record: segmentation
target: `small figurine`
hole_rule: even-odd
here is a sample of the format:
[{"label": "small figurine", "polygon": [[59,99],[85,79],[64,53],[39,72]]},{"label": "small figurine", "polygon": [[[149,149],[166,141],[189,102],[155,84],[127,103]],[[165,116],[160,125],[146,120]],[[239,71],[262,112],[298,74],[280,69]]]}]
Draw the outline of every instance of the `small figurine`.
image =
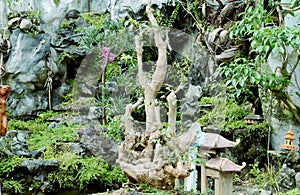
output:
[{"label": "small figurine", "polygon": [[280,148],[290,150],[298,150],[298,147],[293,145],[293,140],[295,140],[294,134],[292,130],[292,125],[290,125],[290,128],[288,132],[286,132],[286,136],[284,137],[285,141],[285,144],[280,145]]},{"label": "small figurine", "polygon": [[0,136],[5,135],[7,130],[7,125],[6,108],[6,99],[10,90],[10,86],[6,85],[0,85]]}]

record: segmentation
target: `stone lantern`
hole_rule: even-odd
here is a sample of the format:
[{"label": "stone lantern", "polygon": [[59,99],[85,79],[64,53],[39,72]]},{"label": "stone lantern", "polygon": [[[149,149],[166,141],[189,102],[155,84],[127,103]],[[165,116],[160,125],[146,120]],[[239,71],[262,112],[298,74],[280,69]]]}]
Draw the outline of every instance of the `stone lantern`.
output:
[{"label": "stone lantern", "polygon": [[259,123],[263,121],[265,119],[259,115],[248,115],[244,117],[244,119],[245,123],[250,125]]},{"label": "stone lantern", "polygon": [[[213,158],[206,162],[205,168],[206,176],[212,177],[214,179],[215,185],[215,195],[231,195],[233,190],[233,175],[235,172],[239,172],[246,166],[246,162],[245,164],[244,161],[242,166],[237,165],[228,159],[224,158]],[[201,192],[207,193],[206,192],[206,188],[204,189],[201,188]],[[203,184],[204,187],[207,184]],[[203,182],[202,180],[201,183]]]},{"label": "stone lantern", "polygon": [[215,182],[215,195],[224,195],[222,194],[231,195],[232,193],[233,185],[232,181],[234,172],[238,172],[247,165],[244,162],[242,166],[237,165],[228,159],[218,157],[217,155],[220,150],[224,150],[226,148],[234,148],[239,144],[240,140],[236,140],[236,142],[231,141],[218,134],[212,133],[205,133],[205,138],[203,144],[199,147],[202,158],[205,163],[200,164],[201,168],[201,193],[206,194],[207,192],[208,177],[214,178]]},{"label": "stone lantern", "polygon": [[[227,148],[233,148],[237,146],[240,141],[239,139],[234,142],[229,140],[218,134],[214,133],[208,133],[202,132],[200,123],[195,122],[191,128],[196,128],[196,138],[194,143],[192,146],[197,148],[196,150],[192,150],[190,155],[191,159],[198,156],[200,154],[201,161],[197,163],[195,162],[192,166],[193,171],[189,177],[185,178],[184,183],[184,188],[186,191],[197,190],[199,182],[196,180],[200,179],[201,188],[201,194],[207,194],[208,188],[208,177],[213,178],[215,182],[215,195],[231,195],[233,187],[233,174],[239,171],[247,165],[244,162],[242,166],[237,165],[228,159],[218,157],[219,153]],[[200,170],[200,178],[198,173]],[[210,127],[205,130],[210,130]]]},{"label": "stone lantern", "polygon": [[288,150],[298,150],[298,147],[294,145],[293,146],[293,142],[295,139],[294,134],[292,130],[292,125],[290,125],[289,131],[286,132],[286,136],[284,137],[285,141],[285,144],[280,145],[280,148]]}]

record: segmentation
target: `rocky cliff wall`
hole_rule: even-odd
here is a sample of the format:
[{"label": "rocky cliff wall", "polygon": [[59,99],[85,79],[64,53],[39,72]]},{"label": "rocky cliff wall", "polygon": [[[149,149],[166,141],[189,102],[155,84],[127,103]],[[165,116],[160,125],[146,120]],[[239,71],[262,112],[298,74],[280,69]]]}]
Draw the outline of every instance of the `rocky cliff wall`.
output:
[{"label": "rocky cliff wall", "polygon": [[[22,1],[14,1],[10,4],[3,1],[0,2],[0,11],[1,15],[0,22],[0,28],[9,27],[5,31],[5,37],[9,40],[8,42],[10,47],[5,47],[7,54],[4,65],[5,69],[5,74],[3,78],[3,83],[11,86],[11,91],[7,102],[8,111],[14,116],[30,116],[42,111],[49,109],[57,104],[61,103],[63,96],[70,91],[70,86],[66,83],[70,76],[79,65],[82,59],[86,56],[88,52],[87,48],[81,46],[80,37],[69,32],[58,32],[59,26],[64,19],[68,11],[76,9],[81,13],[91,11],[100,14],[109,12],[112,19],[116,19],[121,17],[125,17],[131,14],[140,12],[147,3],[147,0],[139,1],[117,0],[103,1],[89,0],[91,1],[69,0],[61,1],[45,0],[41,1],[35,0],[26,0]],[[174,5],[175,0],[153,0],[153,4],[159,8],[165,4]],[[59,62],[60,55],[64,53],[70,54],[75,58],[67,62]],[[25,17],[27,11],[38,13],[40,11],[40,20],[32,18]],[[8,18],[9,13],[14,13],[15,16]]]}]

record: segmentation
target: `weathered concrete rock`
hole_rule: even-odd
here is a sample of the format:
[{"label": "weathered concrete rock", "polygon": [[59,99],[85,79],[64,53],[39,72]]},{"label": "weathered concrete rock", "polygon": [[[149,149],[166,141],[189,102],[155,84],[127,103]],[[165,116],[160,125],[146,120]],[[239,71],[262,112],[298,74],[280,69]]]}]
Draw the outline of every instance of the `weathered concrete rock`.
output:
[{"label": "weathered concrete rock", "polygon": [[22,161],[20,168],[24,168],[25,169],[30,173],[36,173],[43,170],[55,170],[59,165],[59,161],[57,160],[26,160]]},{"label": "weathered concrete rock", "polygon": [[296,172],[295,178],[296,184],[296,188],[300,190],[300,172],[298,172],[297,174]]},{"label": "weathered concrete rock", "polygon": [[[95,10],[99,13],[104,13],[108,10],[111,14],[112,19],[123,18],[131,14],[137,13],[142,10],[145,6],[147,4],[148,0],[133,1],[129,0],[110,0],[104,1],[90,0],[88,4],[86,1],[69,0],[59,1],[56,5],[53,0],[45,0],[41,1],[33,0],[23,0],[23,1],[13,3],[11,9],[18,11],[23,11],[28,9],[28,4],[30,4],[34,10],[41,10],[42,13],[41,18],[45,23],[45,27],[46,31],[53,31],[57,30],[61,19],[64,17],[66,12],[73,9],[77,10],[82,13],[89,11],[95,11]],[[163,4],[167,4],[175,6],[175,2],[178,0],[152,0],[152,3],[160,9]],[[5,4],[2,5],[2,10],[5,11],[4,7]]]},{"label": "weathered concrete rock", "polygon": [[115,143],[111,140],[107,138],[102,135],[101,134],[102,129],[97,129],[93,126],[91,126],[87,129],[83,129],[78,132],[81,139],[81,142],[85,145],[89,152],[90,153],[96,156],[101,156],[110,164],[115,164],[118,157],[118,148],[116,143]]},{"label": "weathered concrete rock", "polygon": [[296,176],[295,170],[288,167],[286,166],[288,165],[284,164],[281,169],[277,178],[278,185],[280,190],[283,191],[287,191],[295,188],[295,174]]},{"label": "weathered concrete rock", "polygon": [[268,191],[266,190],[253,187],[248,187],[238,186],[234,186],[234,188],[233,195],[270,195],[272,194],[271,191]]},{"label": "weathered concrete rock", "polygon": [[32,23],[30,19],[22,19],[20,25],[20,29],[23,30],[27,30],[31,28],[33,24]]},{"label": "weathered concrete rock", "polygon": [[36,159],[42,156],[44,151],[47,149],[45,148],[41,148],[37,150],[28,151],[28,145],[26,142],[26,138],[30,135],[30,131],[25,131],[19,132],[15,130],[9,130],[5,136],[1,137],[0,142],[1,151],[0,152],[0,159],[10,156],[16,155],[20,157],[25,157],[32,158]]},{"label": "weathered concrete rock", "polygon": [[8,98],[8,109],[14,116],[29,115],[38,110],[47,109],[47,92],[44,87],[47,76],[46,57],[49,52],[50,46],[50,37],[46,34],[40,34],[33,38],[29,35],[20,31],[18,28],[12,32],[10,39],[12,46],[12,50],[9,58],[5,66],[6,70],[6,74],[4,80],[5,83],[9,83],[11,87],[11,92]]}]

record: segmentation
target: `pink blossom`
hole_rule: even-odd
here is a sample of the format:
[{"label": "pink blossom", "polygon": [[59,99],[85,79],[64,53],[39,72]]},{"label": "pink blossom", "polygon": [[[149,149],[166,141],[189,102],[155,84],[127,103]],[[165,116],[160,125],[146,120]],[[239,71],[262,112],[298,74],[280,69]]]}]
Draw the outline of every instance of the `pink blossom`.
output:
[{"label": "pink blossom", "polygon": [[108,60],[111,62],[115,61],[114,60],[114,55],[113,54],[109,54],[109,56]]},{"label": "pink blossom", "polygon": [[100,60],[101,59],[105,61],[102,63],[107,63],[106,59],[107,60],[111,62],[115,61],[114,60],[114,55],[109,52],[109,48],[107,47],[103,47],[102,52],[99,56]]},{"label": "pink blossom", "polygon": [[102,50],[102,53],[105,55],[107,55],[109,51],[109,48],[108,47],[104,47]]}]

